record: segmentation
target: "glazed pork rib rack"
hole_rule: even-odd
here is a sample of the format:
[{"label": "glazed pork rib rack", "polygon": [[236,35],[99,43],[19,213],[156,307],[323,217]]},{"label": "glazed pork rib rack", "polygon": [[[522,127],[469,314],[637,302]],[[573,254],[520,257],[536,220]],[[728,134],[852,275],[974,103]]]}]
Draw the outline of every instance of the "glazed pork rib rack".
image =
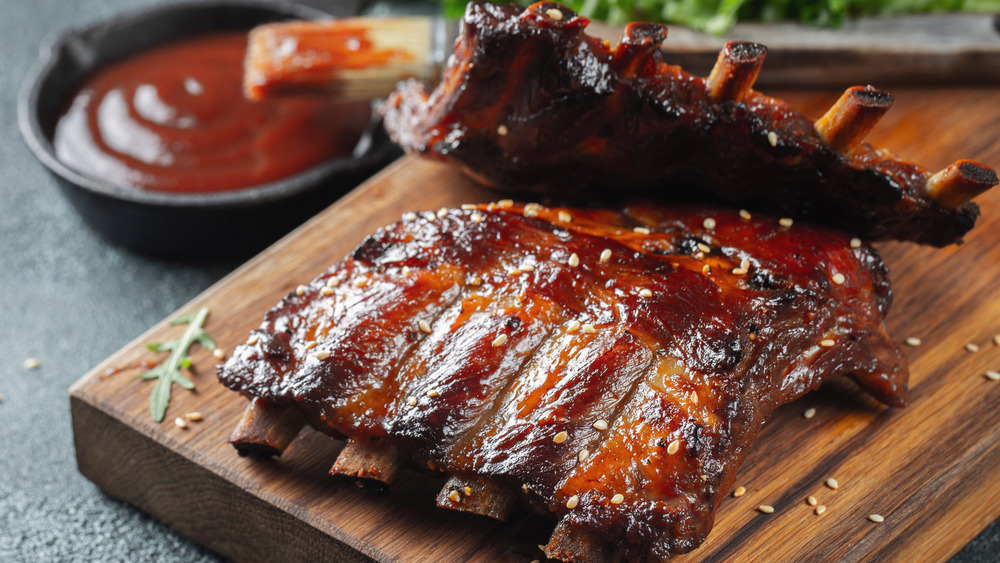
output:
[{"label": "glazed pork rib rack", "polygon": [[893,102],[890,94],[868,87],[851,87],[825,115],[813,122],[783,102],[751,89],[767,52],[760,44],[736,42],[726,44],[708,78],[694,76],[666,63],[660,47],[668,35],[665,25],[630,23],[616,46],[584,33],[588,20],[556,2],[539,2],[527,8],[473,1],[468,6],[461,35],[439,85],[431,92],[416,80],[401,85],[384,106],[385,124],[393,139],[408,151],[457,164],[478,181],[495,189],[555,192],[564,197],[588,189],[610,193],[632,192],[662,199],[708,200],[834,226],[868,239],[898,239],[942,246],[960,241],[980,212],[970,199],[998,183],[995,172],[981,164],[963,159],[935,174],[861,142]]},{"label": "glazed pork rib rack", "polygon": [[875,250],[838,232],[730,210],[706,208],[665,208],[647,202],[614,210],[564,209],[504,202],[414,214],[369,236],[344,260],[283,298],[217,372],[222,383],[252,400],[231,440],[242,453],[280,455],[304,424],[347,442],[330,472],[386,488],[405,466],[451,476],[437,500],[439,506],[503,518],[522,502],[559,520],[546,548],[547,555],[569,561],[664,559],[700,545],[711,527],[717,506],[733,484],[735,471],[773,410],[817,387],[824,379],[845,374],[887,405],[903,405],[906,399],[906,363],[882,324],[891,298],[886,271]]}]

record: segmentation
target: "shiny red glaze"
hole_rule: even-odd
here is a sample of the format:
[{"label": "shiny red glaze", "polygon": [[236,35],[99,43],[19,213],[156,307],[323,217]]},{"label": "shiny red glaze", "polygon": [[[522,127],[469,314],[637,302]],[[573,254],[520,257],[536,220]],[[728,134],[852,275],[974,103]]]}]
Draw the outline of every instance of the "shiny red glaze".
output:
[{"label": "shiny red glaze", "polygon": [[[618,211],[491,205],[408,217],[371,235],[344,260],[281,301],[254,332],[256,343],[237,347],[218,375],[227,387],[278,405],[296,405],[317,429],[335,436],[390,441],[416,465],[464,476],[479,475],[518,492],[568,522],[623,546],[628,559],[662,558],[697,547],[709,531],[720,499],[733,484],[736,469],[772,411],[835,376],[848,375],[885,403],[902,406],[906,397],[907,365],[882,323],[891,298],[885,268],[872,247],[851,248],[847,235],[807,225],[780,226],[777,219],[760,215],[745,220],[732,210],[671,208],[640,202]],[[565,507],[573,494],[581,498],[574,510]],[[617,492],[626,496],[621,505],[609,503]],[[681,440],[678,453],[667,453],[672,441]],[[593,428],[596,420],[608,421],[607,431]],[[562,444],[553,440],[562,431],[569,436]]]},{"label": "shiny red glaze", "polygon": [[84,82],[57,123],[52,142],[59,160],[82,173],[113,184],[154,190],[184,192],[210,192],[243,188],[268,183],[300,173],[332,158],[349,156],[367,125],[370,111],[366,103],[342,105],[319,99],[287,99],[250,102],[242,94],[243,59],[246,47],[246,32],[227,32],[186,39],[141,53],[100,70]]}]

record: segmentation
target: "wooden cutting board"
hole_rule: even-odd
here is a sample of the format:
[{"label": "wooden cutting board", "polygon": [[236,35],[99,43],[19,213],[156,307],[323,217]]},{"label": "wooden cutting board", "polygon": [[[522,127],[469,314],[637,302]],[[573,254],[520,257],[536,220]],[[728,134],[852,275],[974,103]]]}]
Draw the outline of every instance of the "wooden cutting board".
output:
[{"label": "wooden cutting board", "polygon": [[[963,246],[939,250],[895,243],[880,245],[893,278],[896,298],[887,321],[894,338],[918,337],[924,344],[905,349],[911,365],[912,404],[904,409],[885,409],[846,381],[832,381],[802,400],[779,409],[738,474],[745,496],[725,498],[708,542],[681,561],[712,560],[942,560],[953,554],[1000,514],[1000,483],[993,470],[1000,462],[1000,384],[983,377],[987,369],[1000,369],[1000,348],[991,340],[1000,330],[1000,189],[980,198],[984,217]],[[108,370],[158,358],[143,345],[176,337],[184,330],[163,321],[85,375],[69,390],[79,470],[112,496],[123,499],[212,550],[237,560],[520,561],[538,560],[552,525],[536,516],[522,515],[504,524],[436,508],[433,500],[444,479],[409,472],[381,499],[326,474],[343,444],[306,429],[280,460],[240,459],[226,441],[247,402],[215,382],[213,356],[195,346],[192,372],[196,393],[176,388],[165,423],[153,423],[146,406],[152,385],[125,372],[106,377]],[[206,328],[226,351],[239,344],[279,298],[341,258],[375,228],[397,220],[403,212],[498,199],[443,165],[405,157],[180,309],[178,315],[207,305],[211,311]],[[1000,166],[1000,89],[896,90],[897,103],[869,139],[936,170],[961,156]],[[819,116],[839,93],[779,93],[809,115]],[[190,411],[200,411],[205,419],[181,430],[172,421]],[[813,494],[828,510],[818,517],[805,502]],[[823,485],[828,476],[840,481],[836,491]],[[886,517],[880,525],[866,519],[872,512]],[[757,511],[761,503],[775,507],[773,515]],[[817,410],[810,420],[802,416],[809,407]],[[977,352],[966,351],[967,342],[980,346]]]}]

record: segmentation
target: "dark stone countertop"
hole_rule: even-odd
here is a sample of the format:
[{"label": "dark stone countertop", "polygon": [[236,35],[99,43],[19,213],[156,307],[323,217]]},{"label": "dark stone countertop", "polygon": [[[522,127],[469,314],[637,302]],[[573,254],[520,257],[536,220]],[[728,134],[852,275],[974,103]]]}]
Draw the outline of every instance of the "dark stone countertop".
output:
[{"label": "dark stone countertop", "polygon": [[[0,488],[0,561],[214,561],[216,557],[130,506],[107,497],[76,471],[67,388],[89,369],[238,266],[235,262],[198,265],[166,262],[135,255],[104,242],[90,232],[22,142],[17,129],[16,95],[44,37],[61,28],[98,21],[130,8],[154,4],[156,0],[18,0],[5,2],[0,25],[0,44],[7,60],[0,71],[0,317]],[[996,522],[952,560],[958,562],[995,561],[1000,550],[1000,526]],[[25,369],[23,361],[36,357],[42,364],[36,369]]]}]

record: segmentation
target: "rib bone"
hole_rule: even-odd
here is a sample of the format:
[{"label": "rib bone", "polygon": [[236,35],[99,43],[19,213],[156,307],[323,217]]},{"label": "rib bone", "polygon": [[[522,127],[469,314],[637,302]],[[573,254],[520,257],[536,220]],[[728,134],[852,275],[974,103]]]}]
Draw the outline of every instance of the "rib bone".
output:
[{"label": "rib bone", "polygon": [[395,445],[381,441],[374,442],[362,439],[350,439],[342,450],[330,472],[331,475],[341,475],[354,479],[356,484],[378,494],[385,494],[402,467],[400,456]]},{"label": "rib bone", "polygon": [[997,184],[998,180],[996,173],[983,165],[969,160],[959,160],[929,178],[927,182],[927,195],[940,204],[950,208],[956,208]]},{"label": "rib bone", "polygon": [[716,63],[706,81],[706,85],[710,95],[715,102],[728,100],[741,101],[750,89],[756,79],[765,58],[767,50],[765,46],[757,43],[737,41],[731,41],[726,43],[724,47],[720,52]]},{"label": "rib bone", "polygon": [[879,120],[892,105],[893,99],[889,93],[870,87],[854,86],[845,91],[841,97],[814,125],[817,132],[830,147],[842,153],[848,153],[863,140]]},{"label": "rib bone", "polygon": [[228,440],[236,449],[240,456],[268,457],[281,455],[305,424],[305,420],[296,408],[289,406],[275,407],[260,398],[254,398],[246,408],[237,426]]},{"label": "rib bone", "polygon": [[576,563],[599,563],[607,561],[615,561],[621,559],[617,548],[602,538],[590,532],[580,529],[563,519],[557,524],[547,545],[541,546],[547,558]]},{"label": "rib bone", "polygon": [[488,480],[480,478],[465,478],[452,476],[442,489],[437,498],[437,506],[444,508],[477,514],[500,520],[505,521],[515,506],[517,498],[513,491],[496,485]]}]

